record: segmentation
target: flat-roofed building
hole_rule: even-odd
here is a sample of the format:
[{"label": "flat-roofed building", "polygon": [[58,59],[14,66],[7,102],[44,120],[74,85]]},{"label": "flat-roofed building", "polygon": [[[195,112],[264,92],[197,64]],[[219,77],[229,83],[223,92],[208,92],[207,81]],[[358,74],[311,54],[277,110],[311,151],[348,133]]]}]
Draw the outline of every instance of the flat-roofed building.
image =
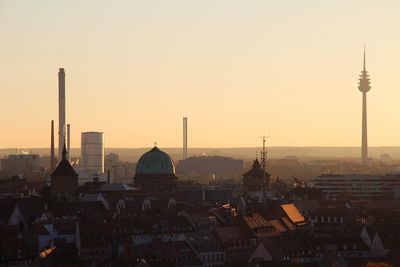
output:
[{"label": "flat-roofed building", "polygon": [[222,174],[239,173],[243,171],[243,160],[229,157],[215,156],[197,156],[195,157],[191,157],[184,160],[179,160],[177,171],[180,173],[188,173],[193,172],[211,174]]},{"label": "flat-roofed building", "polygon": [[331,199],[345,196],[354,199],[383,199],[394,198],[394,188],[400,186],[400,174],[380,175],[347,174],[343,175],[337,174],[324,174],[311,179],[312,186],[321,190],[326,197]]},{"label": "flat-roofed building", "polygon": [[26,177],[30,177],[33,172],[37,172],[41,170],[40,163],[40,156],[37,154],[11,154],[1,160],[1,171],[4,177],[10,177],[16,175]]}]

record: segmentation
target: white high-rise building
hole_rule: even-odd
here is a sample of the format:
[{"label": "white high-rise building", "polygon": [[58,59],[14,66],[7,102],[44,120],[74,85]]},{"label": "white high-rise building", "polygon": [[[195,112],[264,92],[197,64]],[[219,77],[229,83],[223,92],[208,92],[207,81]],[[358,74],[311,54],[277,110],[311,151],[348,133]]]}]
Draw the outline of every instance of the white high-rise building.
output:
[{"label": "white high-rise building", "polygon": [[95,173],[100,173],[98,174],[104,173],[104,159],[105,155],[104,146],[104,136],[103,132],[83,132],[81,135],[81,161],[80,166],[82,171],[94,174]]}]

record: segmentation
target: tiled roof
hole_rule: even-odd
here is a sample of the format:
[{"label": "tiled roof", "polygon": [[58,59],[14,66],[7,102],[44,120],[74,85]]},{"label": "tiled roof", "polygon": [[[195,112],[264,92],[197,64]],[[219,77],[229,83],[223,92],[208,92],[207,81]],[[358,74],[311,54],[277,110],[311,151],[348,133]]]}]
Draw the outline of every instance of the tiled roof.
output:
[{"label": "tiled roof", "polygon": [[292,231],[295,230],[296,230],[296,226],[287,218],[286,217],[282,217],[281,219],[287,228]]},{"label": "tiled roof", "polygon": [[153,241],[150,245],[132,246],[127,245],[123,247],[123,251],[120,256],[120,260],[127,262],[135,262],[138,258],[146,260],[147,263],[157,262],[166,263],[160,266],[168,266],[167,263],[172,262],[179,264],[179,266],[196,265],[202,265],[199,259],[186,241],[177,241],[169,242]]},{"label": "tiled roof", "polygon": [[230,226],[226,227],[220,227],[216,228],[215,232],[217,236],[222,243],[233,240],[244,240],[247,238],[246,237],[240,227],[236,226]]},{"label": "tiled roof", "polygon": [[263,177],[264,175],[268,177],[271,175],[267,172],[264,173],[258,160],[255,160],[251,169],[242,175],[245,177]]},{"label": "tiled roof", "polygon": [[283,224],[278,220],[269,220],[268,222],[276,229],[281,233],[287,232],[287,230]]},{"label": "tiled roof", "polygon": [[269,222],[260,215],[256,213],[254,213],[250,216],[244,216],[243,218],[249,228],[254,229],[252,228],[269,227],[272,225]]},{"label": "tiled roof", "polygon": [[282,207],[282,208],[285,212],[291,221],[295,223],[300,223],[305,221],[305,219],[301,213],[299,211],[294,204],[285,204],[280,206]]}]

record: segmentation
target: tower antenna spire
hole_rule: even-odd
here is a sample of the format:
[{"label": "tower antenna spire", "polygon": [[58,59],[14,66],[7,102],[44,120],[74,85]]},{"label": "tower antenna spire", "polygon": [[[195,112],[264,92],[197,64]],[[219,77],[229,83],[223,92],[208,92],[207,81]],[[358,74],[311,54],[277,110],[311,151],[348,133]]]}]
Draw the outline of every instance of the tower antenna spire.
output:
[{"label": "tower antenna spire", "polygon": [[365,44],[364,46],[364,51],[363,66],[363,70],[365,73],[366,69],[366,53]]},{"label": "tower antenna spire", "polygon": [[266,191],[269,190],[269,181],[267,181],[266,168],[267,153],[266,148],[266,138],[269,138],[269,135],[268,137],[264,136],[261,136],[261,137],[263,141],[263,145],[261,153],[261,161],[263,173],[264,178],[263,189],[263,196],[265,199],[266,193]]}]

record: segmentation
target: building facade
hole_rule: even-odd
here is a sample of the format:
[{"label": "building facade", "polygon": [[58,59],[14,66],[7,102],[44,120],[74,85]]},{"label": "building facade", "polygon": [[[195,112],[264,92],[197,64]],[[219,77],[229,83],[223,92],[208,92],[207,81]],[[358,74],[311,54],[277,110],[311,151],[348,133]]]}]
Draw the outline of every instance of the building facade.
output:
[{"label": "building facade", "polygon": [[86,172],[99,173],[104,173],[104,159],[105,155],[104,148],[104,133],[100,132],[83,132],[81,135],[81,163],[80,165],[82,170]]},{"label": "building facade", "polygon": [[350,174],[343,175],[329,174],[324,174],[312,179],[311,182],[314,187],[321,190],[326,197],[331,199],[343,196],[355,199],[387,199],[394,198],[395,188],[400,186],[400,174],[384,175],[372,175]]}]

